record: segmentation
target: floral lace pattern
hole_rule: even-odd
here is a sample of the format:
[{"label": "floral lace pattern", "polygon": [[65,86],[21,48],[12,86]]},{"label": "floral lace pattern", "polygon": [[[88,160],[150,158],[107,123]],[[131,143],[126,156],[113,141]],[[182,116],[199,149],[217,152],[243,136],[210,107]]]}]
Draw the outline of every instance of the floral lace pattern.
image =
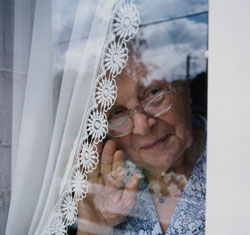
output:
[{"label": "floral lace pattern", "polygon": [[95,170],[99,162],[99,154],[96,145],[104,140],[108,131],[108,123],[106,113],[112,106],[115,102],[117,95],[117,88],[115,78],[122,70],[126,65],[128,58],[127,42],[134,37],[138,30],[140,22],[139,18],[139,14],[132,0],[121,0],[116,2],[110,20],[108,32],[96,72],[95,81],[90,94],[91,99],[89,101],[86,114],[83,118],[81,133],[73,165],[70,172],[61,194],[43,232],[50,235],[63,235],[67,233],[67,226],[71,225],[76,222],[77,214],[77,205],[78,201],[83,199],[87,196],[88,188],[88,174]]},{"label": "floral lace pattern", "polygon": [[63,235],[67,232],[66,227],[63,223],[62,218],[62,214],[58,213],[59,214],[54,214],[54,215],[49,222],[49,234],[56,235]]},{"label": "floral lace pattern", "polygon": [[133,38],[138,30],[139,24],[139,15],[135,8],[135,5],[128,4],[123,8],[118,8],[116,12],[115,13],[115,19],[114,17],[115,22],[113,25],[113,31],[123,38],[126,41]]},{"label": "floral lace pattern", "polygon": [[99,143],[100,142],[105,138],[108,131],[108,124],[107,119],[105,113],[100,112],[96,109],[92,109],[94,110],[90,110],[90,113],[87,120],[87,127],[86,125],[88,136],[89,136],[93,139],[95,143]]},{"label": "floral lace pattern", "polygon": [[99,104],[101,108],[102,109],[106,112],[107,111],[111,108],[114,103],[116,99],[117,93],[117,89],[115,80],[109,80],[102,74],[98,80],[96,88],[95,97],[97,104]]},{"label": "floral lace pattern", "polygon": [[110,74],[111,73],[115,76],[120,73],[125,66],[128,58],[128,50],[126,46],[125,42],[120,42],[112,41],[111,43],[107,45],[106,53],[106,57],[104,60],[104,65],[106,70],[110,70]]},{"label": "floral lace pattern", "polygon": [[71,225],[75,222],[77,214],[77,210],[76,205],[71,192],[66,192],[62,195],[61,200],[61,209],[63,217],[63,221],[66,226]]},{"label": "floral lace pattern", "polygon": [[90,145],[85,141],[82,145],[82,147],[79,160],[80,160],[80,166],[81,164],[83,168],[85,172],[86,173],[90,173],[94,170],[95,170],[99,162],[99,155],[97,151],[97,149],[95,145],[92,146]]},{"label": "floral lace pattern", "polygon": [[71,186],[72,187],[71,189],[74,194],[74,199],[77,201],[81,200],[86,197],[88,190],[88,186],[87,175],[81,171],[80,166],[75,166],[77,167],[72,168],[71,175],[70,174]]}]

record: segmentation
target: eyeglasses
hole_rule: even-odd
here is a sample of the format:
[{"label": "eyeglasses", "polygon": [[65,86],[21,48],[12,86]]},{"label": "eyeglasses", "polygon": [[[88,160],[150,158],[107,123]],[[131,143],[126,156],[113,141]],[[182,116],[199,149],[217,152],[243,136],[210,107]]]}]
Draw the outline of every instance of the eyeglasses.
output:
[{"label": "eyeglasses", "polygon": [[143,105],[139,107],[139,106],[135,107],[130,110],[122,111],[120,111],[111,116],[108,121],[109,127],[109,133],[108,131],[109,136],[116,138],[117,137],[121,137],[126,135],[130,133],[134,127],[134,122],[133,120],[134,116],[134,112],[139,112],[137,111],[144,113],[153,117],[157,117],[170,110],[174,103],[175,102],[174,89],[173,85],[170,85],[169,87],[165,89],[161,89],[152,95],[149,100],[146,101]]}]

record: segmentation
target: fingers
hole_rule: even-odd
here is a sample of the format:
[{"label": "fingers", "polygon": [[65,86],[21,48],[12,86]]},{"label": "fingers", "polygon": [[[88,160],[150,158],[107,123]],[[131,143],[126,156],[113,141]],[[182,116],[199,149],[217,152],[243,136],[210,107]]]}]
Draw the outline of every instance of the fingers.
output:
[{"label": "fingers", "polygon": [[102,214],[104,214],[106,218],[110,218],[110,219],[114,220],[115,218],[120,219],[120,217],[124,217],[124,216],[128,215],[134,204],[136,197],[137,192],[139,187],[141,176],[138,172],[131,177],[129,179],[124,189],[119,189],[115,191],[111,191],[106,197],[107,202],[105,204],[106,207],[99,208],[102,210]]},{"label": "fingers", "polygon": [[89,191],[87,196],[82,203],[80,201],[78,208],[80,212],[78,217],[82,219],[83,227],[91,227],[91,224],[87,223],[89,219],[90,223],[113,225],[120,223],[122,220],[129,212],[133,206],[140,181],[140,175],[138,174],[133,175],[128,181],[124,189],[123,183],[125,172],[124,168],[125,162],[125,153],[121,150],[117,150],[117,144],[115,140],[111,139],[104,145],[99,143],[97,147],[100,154],[100,162],[95,170],[88,174],[89,182]]},{"label": "fingers", "polygon": [[[112,140],[107,141],[107,143],[103,146],[102,142],[97,145],[97,149],[99,153],[99,156],[100,162],[95,170],[88,175],[90,185],[89,186],[89,194],[95,194],[95,192],[99,192],[100,191],[99,186],[108,186],[108,188],[113,188],[111,187],[120,188],[123,186],[123,181],[124,175],[123,171],[124,161],[125,158],[123,153],[121,150],[117,150],[117,146],[116,141],[112,139]],[[114,172],[114,174],[111,173]]]},{"label": "fingers", "polygon": [[121,150],[116,150],[115,154],[114,155],[112,169],[112,179],[114,180],[115,186],[119,188],[122,187],[123,187],[124,182],[125,170],[124,168],[125,164],[125,155],[123,151]]},{"label": "fingers", "polygon": [[132,208],[134,204],[136,196],[136,194],[138,190],[141,178],[141,176],[139,173],[135,173],[132,177],[129,178],[125,186],[125,188],[123,192],[122,199],[122,203],[124,206],[125,213],[129,213],[129,212]]},{"label": "fingers", "polygon": [[101,173],[104,180],[105,185],[111,187],[117,188],[121,188],[123,185],[123,180],[122,171],[118,172],[122,167],[124,164],[124,158],[125,158],[123,153],[121,150],[117,150],[117,145],[115,140],[111,138],[105,145],[102,152],[101,161]]},{"label": "fingers", "polygon": [[105,177],[106,176],[111,173],[112,169],[112,167],[113,157],[116,150],[117,145],[115,140],[111,139],[112,140],[108,140],[103,149],[101,157],[101,175],[102,173]]},{"label": "fingers", "polygon": [[107,186],[110,188],[123,188],[124,184],[123,184],[125,172],[124,168],[125,162],[125,155],[123,151],[121,150],[117,150],[117,145],[116,140],[112,139],[107,141],[103,148],[102,152],[101,153],[102,144],[98,144],[98,152],[101,152],[100,157],[100,162],[95,170],[89,174],[89,182],[94,184],[98,184]]}]

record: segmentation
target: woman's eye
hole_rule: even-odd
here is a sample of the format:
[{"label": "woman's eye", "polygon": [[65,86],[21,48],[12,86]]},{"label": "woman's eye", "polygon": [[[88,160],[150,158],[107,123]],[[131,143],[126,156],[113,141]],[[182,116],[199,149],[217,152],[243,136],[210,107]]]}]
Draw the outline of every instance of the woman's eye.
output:
[{"label": "woman's eye", "polygon": [[161,90],[162,92],[162,88],[155,88],[153,89],[152,89],[147,92],[146,91],[145,99],[150,98],[155,95],[159,93]]},{"label": "woman's eye", "polygon": [[108,119],[111,120],[109,119],[116,118],[122,116],[125,112],[125,110],[122,110],[118,109],[120,110],[115,110],[110,114]]}]

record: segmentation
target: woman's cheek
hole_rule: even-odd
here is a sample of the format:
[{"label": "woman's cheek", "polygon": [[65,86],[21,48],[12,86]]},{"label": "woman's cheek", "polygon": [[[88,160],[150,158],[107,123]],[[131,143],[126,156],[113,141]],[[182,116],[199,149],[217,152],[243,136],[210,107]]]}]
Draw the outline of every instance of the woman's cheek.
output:
[{"label": "woman's cheek", "polygon": [[131,139],[130,135],[128,135],[121,137],[117,138],[117,144],[118,148],[122,150],[126,153],[130,152],[129,151],[132,147],[131,143]]}]

